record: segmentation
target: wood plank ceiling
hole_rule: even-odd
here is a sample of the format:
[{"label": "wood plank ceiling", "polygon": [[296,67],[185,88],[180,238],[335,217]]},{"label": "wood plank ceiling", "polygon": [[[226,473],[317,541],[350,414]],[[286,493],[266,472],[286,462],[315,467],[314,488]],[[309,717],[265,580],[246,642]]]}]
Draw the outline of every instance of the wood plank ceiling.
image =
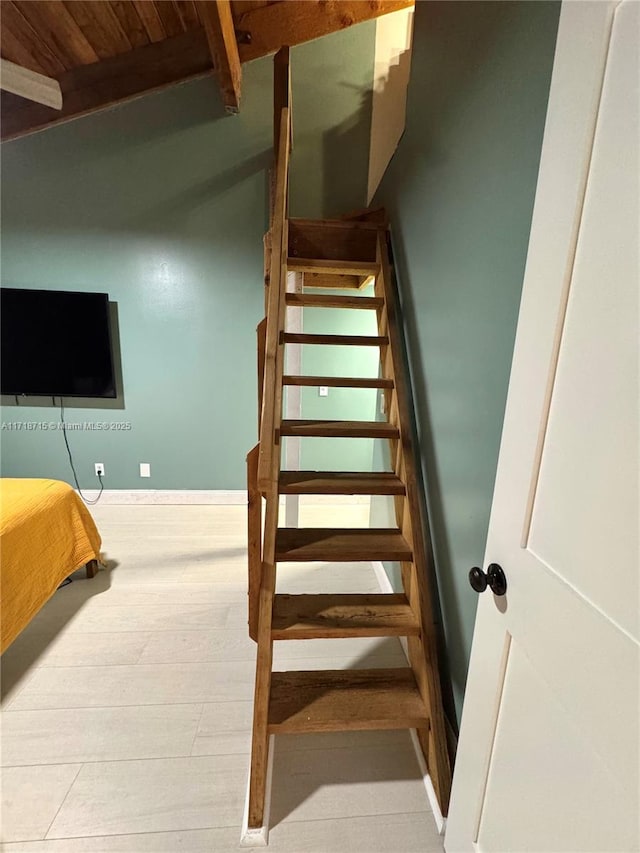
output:
[{"label": "wood plank ceiling", "polygon": [[3,91],[1,109],[2,139],[11,139],[181,81],[216,72],[227,111],[238,112],[240,97],[241,63],[275,52],[282,45],[295,45],[372,18],[413,5],[413,0],[44,0],[42,0],[0,0],[0,57],[59,81],[64,103],[61,112]]}]

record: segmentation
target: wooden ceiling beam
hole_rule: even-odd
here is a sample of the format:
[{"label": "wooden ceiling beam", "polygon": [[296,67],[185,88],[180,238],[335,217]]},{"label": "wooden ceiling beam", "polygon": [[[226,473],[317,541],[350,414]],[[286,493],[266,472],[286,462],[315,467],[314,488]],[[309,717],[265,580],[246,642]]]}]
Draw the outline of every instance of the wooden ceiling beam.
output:
[{"label": "wooden ceiling beam", "polygon": [[[59,112],[24,100],[10,93],[2,93],[2,139],[12,139],[41,129],[189,79],[213,73],[212,61],[218,71],[225,107],[234,112],[240,107],[241,63],[275,52],[284,45],[292,46],[412,5],[414,0],[288,0],[246,11],[233,22],[228,0],[199,0],[194,7],[207,28],[199,27],[169,38],[163,38],[168,19],[166,9],[153,2],[134,0],[131,12],[136,11],[151,42],[98,62],[93,50],[69,14],[62,20],[40,20],[53,4],[2,1],[3,13],[6,5],[17,19],[14,39],[7,26],[15,23],[10,15],[4,15],[2,45],[15,48],[10,58],[22,65],[52,72],[60,84],[64,105]],[[29,34],[36,25],[51,35],[51,48],[45,44],[38,55],[22,57],[13,43]],[[71,60],[69,45],[62,50],[63,33],[58,31],[63,24],[67,30],[75,26],[82,41],[74,39],[73,61],[90,62],[63,72],[60,68],[58,53],[64,53],[66,62]],[[33,18],[29,23],[15,14],[18,9]],[[79,49],[92,51],[94,61]],[[166,20],[161,20],[158,9],[163,8]],[[18,25],[30,28],[23,34]]]},{"label": "wooden ceiling beam", "polygon": [[230,0],[200,0],[197,6],[200,18],[203,22],[212,60],[218,79],[225,109],[230,113],[235,113],[239,111],[241,91],[241,67],[232,14]]},{"label": "wooden ceiling beam", "polygon": [[247,11],[236,19],[235,24],[241,62],[247,62],[275,52],[282,46],[294,46],[401,9],[414,6],[414,0],[340,0],[332,2],[325,0],[288,0]]},{"label": "wooden ceiling beam", "polygon": [[2,92],[2,140],[12,139],[61,122],[69,120],[174,84],[178,81],[204,76],[212,73],[211,59],[203,29],[199,29],[130,51],[94,64],[81,66],[57,76],[63,96],[63,109],[57,112],[9,93]]}]

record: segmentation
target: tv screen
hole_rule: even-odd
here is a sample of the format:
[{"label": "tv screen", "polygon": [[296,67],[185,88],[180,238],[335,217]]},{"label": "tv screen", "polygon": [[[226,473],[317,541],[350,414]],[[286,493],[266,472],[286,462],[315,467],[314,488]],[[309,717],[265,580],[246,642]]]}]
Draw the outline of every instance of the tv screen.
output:
[{"label": "tv screen", "polygon": [[108,295],[104,293],[89,293],[6,288],[0,289],[0,328],[1,336],[0,389],[2,394],[51,396],[112,398],[116,396],[110,332]]}]

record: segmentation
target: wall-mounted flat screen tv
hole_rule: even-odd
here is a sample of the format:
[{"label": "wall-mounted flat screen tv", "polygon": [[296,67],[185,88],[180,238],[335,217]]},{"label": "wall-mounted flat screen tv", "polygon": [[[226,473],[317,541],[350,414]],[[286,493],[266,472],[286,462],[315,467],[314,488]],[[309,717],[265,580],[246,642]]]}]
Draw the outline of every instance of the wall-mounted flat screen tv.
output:
[{"label": "wall-mounted flat screen tv", "polygon": [[0,387],[1,394],[101,398],[116,397],[110,328],[108,294],[96,293],[6,288],[0,290]]}]

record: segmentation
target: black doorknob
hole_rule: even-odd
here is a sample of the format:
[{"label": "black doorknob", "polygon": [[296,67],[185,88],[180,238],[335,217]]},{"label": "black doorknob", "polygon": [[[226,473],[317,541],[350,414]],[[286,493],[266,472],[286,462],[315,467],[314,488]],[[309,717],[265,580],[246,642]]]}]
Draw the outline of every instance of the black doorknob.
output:
[{"label": "black doorknob", "polygon": [[489,565],[486,574],[480,567],[473,567],[469,573],[469,581],[471,586],[476,592],[481,593],[485,591],[488,586],[496,596],[501,596],[505,595],[507,588],[507,582],[506,577],[500,565],[493,563]]}]

